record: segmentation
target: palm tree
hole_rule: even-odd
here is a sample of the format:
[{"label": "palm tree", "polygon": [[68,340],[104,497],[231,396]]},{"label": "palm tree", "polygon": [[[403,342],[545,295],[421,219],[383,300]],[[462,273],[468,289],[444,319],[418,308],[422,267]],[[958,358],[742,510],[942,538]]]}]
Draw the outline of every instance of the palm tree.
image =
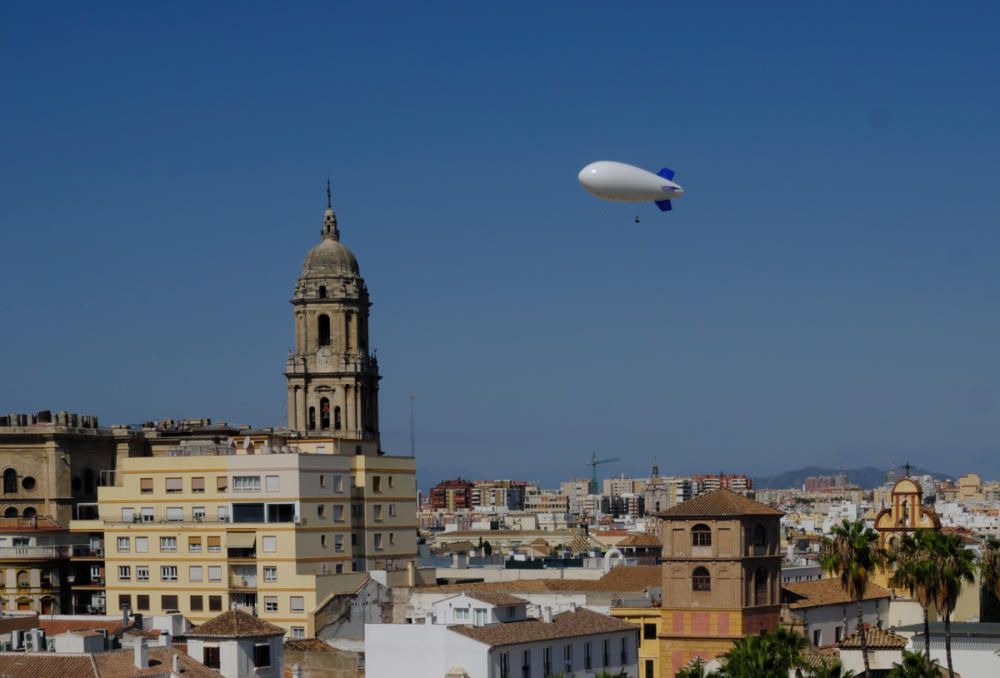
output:
[{"label": "palm tree", "polygon": [[933,548],[935,533],[927,530],[918,530],[912,534],[904,534],[888,553],[890,562],[896,567],[888,583],[895,588],[904,588],[908,590],[911,597],[921,605],[923,612],[925,651],[926,660],[930,662],[930,642],[929,609],[934,603],[934,594],[937,588],[935,580],[936,572],[931,555]]},{"label": "palm tree", "polygon": [[734,641],[733,646],[723,657],[723,665],[718,674],[724,678],[787,678],[790,671],[804,666],[800,653],[808,646],[807,640],[799,634],[785,629],[780,629],[772,633],[766,631],[760,634],[746,637]]},{"label": "palm tree", "polygon": [[950,678],[954,678],[954,672],[951,651],[951,615],[955,608],[963,585],[975,582],[975,557],[972,551],[965,547],[960,536],[956,534],[935,533],[931,558],[936,571],[935,588],[935,606],[944,619],[946,658]]},{"label": "palm tree", "polygon": [[807,670],[806,676],[809,678],[855,678],[853,671],[843,669],[841,662],[832,658],[828,660],[823,660],[819,665]]},{"label": "palm tree", "polygon": [[940,664],[935,660],[930,660],[926,658],[918,652],[910,652],[903,650],[902,662],[894,665],[887,675],[888,678],[940,678]]},{"label": "palm tree", "polygon": [[676,678],[718,678],[718,674],[714,672],[706,673],[705,662],[701,657],[696,657],[676,674]]},{"label": "palm tree", "polygon": [[839,576],[842,587],[856,603],[857,613],[857,623],[865,670],[863,676],[870,677],[870,664],[868,655],[863,613],[863,603],[866,590],[873,575],[887,564],[887,554],[880,544],[878,534],[860,521],[851,522],[845,519],[841,525],[832,528],[832,538],[823,538],[820,554],[820,565],[824,571]]}]

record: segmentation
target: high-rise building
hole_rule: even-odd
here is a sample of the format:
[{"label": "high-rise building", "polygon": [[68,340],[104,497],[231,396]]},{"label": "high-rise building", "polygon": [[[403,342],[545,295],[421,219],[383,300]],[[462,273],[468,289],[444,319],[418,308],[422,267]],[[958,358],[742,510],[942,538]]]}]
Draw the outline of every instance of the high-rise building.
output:
[{"label": "high-rise building", "polygon": [[697,489],[696,494],[703,494],[720,489],[727,489],[737,493],[746,494],[752,489],[752,481],[748,476],[741,474],[729,474],[722,473],[718,474],[712,474],[696,475],[692,478]]},{"label": "high-rise building", "polygon": [[473,505],[472,500],[473,482],[458,478],[440,482],[431,488],[429,496],[432,509],[439,510],[455,511],[461,509],[470,509]]}]

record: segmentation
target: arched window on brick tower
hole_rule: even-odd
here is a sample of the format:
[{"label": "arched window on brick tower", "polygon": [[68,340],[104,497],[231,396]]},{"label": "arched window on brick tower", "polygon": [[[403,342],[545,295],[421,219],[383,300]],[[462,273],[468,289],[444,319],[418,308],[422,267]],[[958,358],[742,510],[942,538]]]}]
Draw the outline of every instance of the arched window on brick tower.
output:
[{"label": "arched window on brick tower", "polygon": [[761,567],[756,569],[754,576],[754,605],[765,605],[770,603],[769,589],[768,572],[765,568]]},{"label": "arched window on brick tower", "polygon": [[320,429],[326,430],[330,428],[330,399],[323,397],[320,402]]},{"label": "arched window on brick tower", "polygon": [[694,568],[692,575],[692,591],[711,591],[711,576],[708,570],[704,567],[698,567]]},{"label": "arched window on brick tower", "polygon": [[318,346],[329,346],[331,342],[330,325],[330,317],[324,314],[318,316],[317,322]]},{"label": "arched window on brick tower", "polygon": [[341,430],[342,424],[341,409],[339,405],[334,408],[334,430]]},{"label": "arched window on brick tower", "polygon": [[711,528],[705,524],[697,524],[691,529],[692,547],[706,547],[711,546],[712,540]]}]

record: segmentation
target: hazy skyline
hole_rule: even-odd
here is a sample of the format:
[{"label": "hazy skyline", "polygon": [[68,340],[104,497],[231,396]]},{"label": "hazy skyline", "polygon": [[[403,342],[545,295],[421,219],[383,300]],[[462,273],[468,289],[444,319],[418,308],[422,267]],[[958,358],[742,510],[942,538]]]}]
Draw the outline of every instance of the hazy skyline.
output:
[{"label": "hazy skyline", "polygon": [[[663,473],[732,471],[760,475],[803,466],[890,468],[906,461],[940,472],[999,475],[1000,235],[995,185],[1000,93],[993,80],[1000,49],[993,35],[1000,9],[989,3],[809,6],[793,3],[699,7],[633,3],[626,13],[595,3],[494,6],[400,4],[255,6],[234,3],[187,7],[59,4],[0,6],[0,54],[7,65],[0,119],[0,350],[0,411],[66,410],[97,414],[105,424],[200,416],[263,427],[285,423],[283,360],[292,343],[291,293],[305,253],[318,241],[328,175],[344,242],[356,254],[374,300],[370,327],[382,370],[382,445],[392,453],[408,453],[409,394],[417,396],[417,452],[421,487],[441,475],[584,476],[590,453],[624,459],[601,474],[646,472],[655,455]],[[598,158],[673,169],[687,192],[672,212],[600,202],[577,185],[578,169]]]}]

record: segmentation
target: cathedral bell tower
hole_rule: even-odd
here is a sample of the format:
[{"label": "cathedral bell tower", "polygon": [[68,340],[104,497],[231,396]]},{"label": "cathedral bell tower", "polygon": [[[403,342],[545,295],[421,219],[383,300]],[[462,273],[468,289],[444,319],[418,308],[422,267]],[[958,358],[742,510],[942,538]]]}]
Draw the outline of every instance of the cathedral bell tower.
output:
[{"label": "cathedral bell tower", "polygon": [[312,436],[326,436],[344,440],[373,442],[378,451],[379,430],[378,417],[378,386],[379,378],[377,360],[370,354],[368,341],[369,295],[354,255],[342,244],[328,186],[321,241],[306,256],[291,302],[294,308],[295,330],[295,349],[288,354],[285,372],[288,391],[288,428]]}]

